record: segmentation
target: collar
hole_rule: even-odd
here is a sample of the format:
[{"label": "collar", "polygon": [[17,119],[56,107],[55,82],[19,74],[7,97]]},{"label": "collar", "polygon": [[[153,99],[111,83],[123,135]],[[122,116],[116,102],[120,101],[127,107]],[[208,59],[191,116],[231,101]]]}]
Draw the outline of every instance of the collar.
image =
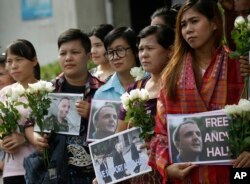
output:
[{"label": "collar", "polygon": [[114,73],[113,75],[105,85],[104,84],[101,90],[104,91],[111,90],[113,87],[114,91],[115,91],[121,94],[122,94],[126,91],[125,90],[121,83],[117,74],[118,73]]}]

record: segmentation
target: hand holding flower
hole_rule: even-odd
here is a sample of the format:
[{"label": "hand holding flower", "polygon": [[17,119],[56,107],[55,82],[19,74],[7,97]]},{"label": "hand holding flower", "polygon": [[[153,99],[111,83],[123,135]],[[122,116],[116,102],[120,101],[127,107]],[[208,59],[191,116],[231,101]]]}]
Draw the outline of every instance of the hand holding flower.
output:
[{"label": "hand holding flower", "polygon": [[8,153],[11,153],[12,154],[17,152],[17,149],[18,147],[23,145],[26,141],[26,140],[23,134],[14,132],[10,135],[4,137],[2,144],[3,150]]},{"label": "hand holding flower", "polygon": [[[53,92],[54,88],[51,82],[48,82],[41,80],[37,82],[32,84],[28,84],[29,87],[25,91],[24,95],[27,99],[28,103],[25,105],[27,106],[31,109],[30,118],[29,116],[30,121],[35,122],[38,126],[42,135],[44,134],[45,124],[45,117],[48,113],[48,109],[50,106],[51,100],[48,96],[48,93]],[[37,147],[42,147],[43,145],[39,139],[39,137],[37,140],[37,136],[31,135],[31,139],[33,144]],[[48,164],[49,158],[48,151],[49,150],[45,148],[43,154],[45,161],[46,164]],[[57,127],[54,127],[51,129],[56,131]]]},{"label": "hand holding flower", "polygon": [[25,135],[31,144],[35,146],[36,150],[40,151],[45,149],[49,148],[48,140],[48,136],[49,135],[45,134],[42,135],[36,132],[34,132],[34,127],[30,126],[30,127],[25,128]]},{"label": "hand holding flower", "polygon": [[245,151],[241,153],[233,163],[233,168],[249,168],[250,166],[250,153],[249,151]]},{"label": "hand holding flower", "polygon": [[232,38],[233,39],[236,46],[236,50],[230,53],[230,57],[232,58],[236,58],[240,56],[247,56],[249,51],[250,51],[250,16],[249,14],[247,18],[241,17],[243,16],[238,16],[235,20],[234,24],[234,28],[231,34]]},{"label": "hand holding flower", "polygon": [[248,70],[243,65],[242,67],[243,59],[245,59],[239,56],[246,56],[248,57],[250,50],[250,16],[249,14],[247,18],[240,16],[239,16],[235,19],[233,32],[232,30],[231,35],[231,36],[236,46],[236,50],[230,53],[230,55],[229,55],[231,58],[240,58],[241,67],[241,72],[243,77],[244,75],[244,89],[242,95],[243,98],[248,98],[249,96],[248,88],[249,78],[247,74],[249,74],[249,67]]},{"label": "hand holding flower", "polygon": [[148,99],[149,101],[149,94],[147,90],[145,89],[135,89],[130,91],[130,93],[125,93],[121,96],[121,100],[123,108],[127,111],[126,113],[125,122],[127,122],[129,128],[131,123],[136,127],[140,127],[142,130],[140,136],[145,139],[150,139],[154,132],[154,118],[151,114],[151,112],[146,110],[144,104]]},{"label": "hand holding flower", "polygon": [[247,56],[240,56],[239,58],[240,68],[241,76],[244,77],[248,77],[250,73],[250,72],[249,57]]},{"label": "hand holding flower", "polygon": [[48,136],[47,134],[39,135],[41,134],[36,134],[35,137],[35,144],[34,144],[37,150],[42,152],[43,151],[48,148],[49,148],[48,140]]}]

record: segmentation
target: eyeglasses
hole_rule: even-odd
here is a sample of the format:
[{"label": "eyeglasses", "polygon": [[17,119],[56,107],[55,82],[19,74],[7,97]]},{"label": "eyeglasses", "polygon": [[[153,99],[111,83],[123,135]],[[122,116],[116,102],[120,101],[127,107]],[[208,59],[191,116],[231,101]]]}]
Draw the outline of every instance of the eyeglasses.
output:
[{"label": "eyeglasses", "polygon": [[122,58],[126,56],[128,48],[129,49],[131,48],[129,47],[127,48],[119,47],[115,50],[108,50],[104,55],[107,60],[112,61],[114,58],[115,54],[120,58]]}]

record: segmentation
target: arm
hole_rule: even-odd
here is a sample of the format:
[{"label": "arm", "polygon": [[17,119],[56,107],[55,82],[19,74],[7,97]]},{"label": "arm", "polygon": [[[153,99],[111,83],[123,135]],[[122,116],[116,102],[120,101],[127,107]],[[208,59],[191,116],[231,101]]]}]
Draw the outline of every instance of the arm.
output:
[{"label": "arm", "polygon": [[161,90],[159,96],[157,103],[156,125],[155,126],[155,136],[153,137],[151,141],[150,148],[149,165],[157,169],[163,177],[164,181],[168,180],[167,179],[167,178],[184,179],[186,175],[190,173],[190,171],[197,165],[193,165],[189,163],[178,163],[171,164],[169,156],[168,143],[167,122],[165,116],[167,113],[165,101],[166,97],[165,96],[164,90]]},{"label": "arm", "polygon": [[36,132],[34,132],[34,127],[32,126],[25,128],[25,135],[29,142],[36,147],[36,149],[40,151],[44,149],[49,147],[48,142],[48,138],[47,134],[45,134],[42,136]]},{"label": "arm", "polygon": [[5,152],[10,153],[15,153],[17,150],[17,148],[25,144],[26,142],[26,140],[23,134],[21,133],[20,133],[15,132],[8,136],[5,136],[2,142],[2,147]]},{"label": "arm", "polygon": [[[118,125],[116,131],[116,132],[120,132],[125,130],[131,127],[132,126],[127,125],[129,124],[125,122],[126,113],[127,113],[125,109],[124,110],[122,103],[120,106],[118,121]],[[129,88],[128,91],[130,90]]]},{"label": "arm", "polygon": [[239,61],[240,65],[240,69],[241,75],[242,77],[246,77],[250,75],[250,70],[249,61],[249,57],[247,56],[240,56]]}]

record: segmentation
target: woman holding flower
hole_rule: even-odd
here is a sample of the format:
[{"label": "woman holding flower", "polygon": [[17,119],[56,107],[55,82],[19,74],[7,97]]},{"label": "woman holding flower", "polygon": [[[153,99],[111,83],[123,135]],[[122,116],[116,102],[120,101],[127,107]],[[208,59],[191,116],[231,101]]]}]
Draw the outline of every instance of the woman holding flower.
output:
[{"label": "woman holding flower", "polygon": [[[150,73],[150,75],[134,83],[129,87],[128,92],[130,92],[135,89],[143,89],[141,88],[148,90],[149,98],[144,105],[145,108],[150,111],[150,116],[155,116],[156,112],[156,106],[157,98],[160,87],[160,81],[161,73],[164,68],[168,62],[170,58],[171,54],[171,47],[174,41],[174,31],[166,26],[148,26],[140,31],[138,36],[139,54],[139,58],[143,68],[146,72]],[[161,183],[162,178],[159,173],[154,170],[150,174],[146,174],[131,179],[131,183],[141,183],[139,184],[148,183]],[[119,122],[118,127],[118,131],[126,130],[128,126],[125,122],[125,117],[127,114],[126,110],[122,107],[120,111]],[[150,125],[154,127],[154,124]],[[154,129],[151,127],[151,131]],[[141,122],[144,120],[142,118]]]},{"label": "woman holding flower", "polygon": [[[184,114],[202,112],[221,109],[227,104],[233,104],[239,101],[243,86],[243,81],[240,72],[240,67],[238,61],[230,59],[228,51],[221,44],[223,29],[222,18],[216,2],[213,0],[187,0],[180,10],[177,19],[176,36],[173,56],[163,73],[162,80],[162,85],[157,104],[157,109],[155,135],[151,142],[151,148],[149,164],[155,168],[160,172],[164,179],[163,181],[169,180],[173,183],[229,183],[229,170],[231,166],[225,165],[194,165],[190,163],[171,163],[169,157],[166,114]],[[245,159],[250,159],[250,152],[243,152],[235,161],[243,161],[242,164],[233,165],[236,167],[250,166],[250,164],[245,165]]]},{"label": "woman holding flower", "polygon": [[[29,83],[33,83],[37,82],[40,78],[40,69],[39,64],[37,60],[36,52],[33,45],[27,40],[18,39],[9,45],[6,50],[6,67],[8,71],[13,78],[17,82],[4,88],[0,91],[0,95],[1,101],[4,101],[8,92],[15,90],[15,94],[19,92],[19,96],[27,88]],[[34,147],[30,143],[26,142],[23,131],[21,131],[24,127],[24,125],[27,120],[30,110],[26,109],[22,106],[18,106],[18,110],[21,116],[20,120],[16,123],[22,128],[3,138],[2,145],[3,149],[5,152],[13,154],[13,160],[10,156],[9,160],[6,156],[5,160],[3,174],[3,179],[4,183],[13,184],[26,184],[24,177],[25,171],[23,167],[23,161],[25,157],[26,157],[34,151]],[[26,101],[23,97],[17,96],[18,100],[24,102]]]}]

